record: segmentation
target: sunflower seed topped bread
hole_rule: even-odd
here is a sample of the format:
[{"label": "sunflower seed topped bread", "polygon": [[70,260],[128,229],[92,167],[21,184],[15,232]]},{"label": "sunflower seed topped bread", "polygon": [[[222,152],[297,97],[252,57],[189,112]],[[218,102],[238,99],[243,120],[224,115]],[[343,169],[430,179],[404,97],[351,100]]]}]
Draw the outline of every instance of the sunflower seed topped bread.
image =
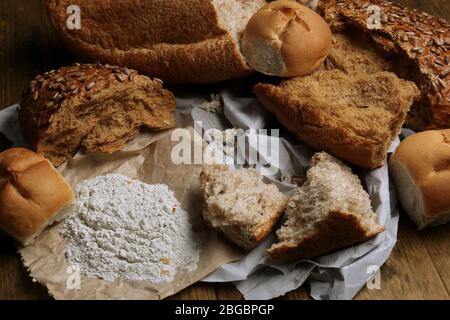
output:
[{"label": "sunflower seed topped bread", "polygon": [[268,253],[272,259],[283,261],[293,261],[305,258],[312,258],[365,241],[383,231],[384,227],[377,224],[377,216],[372,210],[369,196],[362,186],[358,176],[352,173],[351,169],[334,157],[323,152],[315,155],[311,161],[311,167],[308,171],[306,181],[289,200],[286,211],[287,220],[277,232],[278,242],[269,249]]},{"label": "sunflower seed topped bread", "polygon": [[262,178],[254,169],[247,169],[231,170],[225,165],[206,165],[200,176],[200,186],[205,202],[203,213],[204,221],[213,228],[223,233],[230,241],[247,250],[253,249],[269,234],[281,216],[286,206],[287,198],[281,193],[275,185],[263,183]]},{"label": "sunflower seed topped bread", "polygon": [[156,129],[170,128],[175,126],[174,114],[176,105],[174,95],[162,87],[161,81],[137,74],[134,70],[99,64],[76,64],[72,66],[60,68],[35,77],[24,94],[19,111],[20,126],[25,138],[35,151],[43,155],[55,165],[59,165],[72,157],[81,147],[90,152],[96,151],[110,153],[121,150],[127,142],[136,135],[141,127]]},{"label": "sunflower seed topped bread", "polygon": [[277,86],[269,84],[257,84],[254,88],[255,93],[263,105],[283,124],[286,129],[295,134],[298,138],[320,151],[326,151],[347,161],[365,168],[375,168],[383,165],[390,144],[399,132],[411,105],[419,93],[414,83],[400,79],[392,73],[386,72],[381,72],[370,74],[358,71],[349,74],[336,69],[332,70],[319,70],[307,76],[284,80]]},{"label": "sunflower seed topped bread", "polygon": [[[383,50],[394,62],[394,72],[401,77],[415,82],[421,91],[421,98],[419,102],[414,104],[405,124],[415,130],[423,130],[429,128],[445,128],[450,126],[450,24],[444,20],[416,10],[411,10],[399,4],[383,0],[321,0],[318,4],[318,10],[329,24],[334,32],[346,31],[353,35],[365,33],[372,39],[375,46]],[[373,19],[377,13],[378,7],[380,11],[380,24]]]},{"label": "sunflower seed topped bread", "polygon": [[81,29],[67,29],[67,8],[74,3],[68,0],[46,0],[47,15],[58,36],[67,47],[75,54],[91,60],[131,67],[145,74],[162,79],[168,83],[210,83],[248,75],[252,73],[240,52],[239,43],[240,35],[251,16],[267,2],[263,0],[125,0],[118,1],[108,0],[77,0],[81,13]]},{"label": "sunflower seed topped bread", "polygon": [[29,150],[21,148],[12,148],[0,153],[0,229],[24,245],[31,243],[45,228],[53,222],[61,220],[71,210],[65,210],[74,199],[74,193],[70,187],[47,159]]}]

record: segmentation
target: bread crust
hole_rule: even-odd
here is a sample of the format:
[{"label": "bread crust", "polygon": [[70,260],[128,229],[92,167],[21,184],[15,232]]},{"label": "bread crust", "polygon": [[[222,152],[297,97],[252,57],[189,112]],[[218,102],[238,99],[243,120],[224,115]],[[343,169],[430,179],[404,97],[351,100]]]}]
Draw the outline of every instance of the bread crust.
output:
[{"label": "bread crust", "polygon": [[[265,217],[264,221],[257,223],[242,223],[239,221],[225,218],[226,213],[221,211],[222,208],[215,207],[213,208],[208,206],[207,201],[208,197],[211,196],[208,191],[210,186],[206,185],[211,182],[211,175],[221,171],[229,171],[228,167],[224,165],[211,165],[205,167],[201,173],[199,178],[201,191],[205,201],[203,209],[203,217],[206,224],[215,229],[223,233],[228,240],[248,251],[253,249],[259,244],[268,236],[283,214],[288,199],[277,190],[280,201],[279,203],[272,203],[272,208],[265,208],[265,210],[272,209],[269,216]],[[222,219],[218,225],[213,226],[213,219],[210,210],[217,211],[223,216]],[[247,212],[242,212],[243,217]]]},{"label": "bread crust", "polygon": [[[405,71],[400,71],[399,75],[415,82],[422,92],[421,102],[415,105],[407,120],[407,126],[417,131],[434,128],[445,128],[450,126],[450,24],[443,19],[435,17],[420,11],[408,9],[402,5],[383,0],[321,0],[318,5],[318,9],[334,31],[342,30],[347,28],[356,29],[352,32],[364,32],[370,35],[376,44],[387,53],[396,55],[397,64],[402,65],[406,62]],[[381,23],[369,29],[367,23],[369,14],[373,14],[369,6],[376,6],[381,9]],[[414,68],[418,70],[412,72]]]},{"label": "bread crust", "polygon": [[[450,217],[450,179],[450,129],[444,130],[436,130],[424,131],[410,136],[403,140],[392,157],[390,163],[391,173],[397,186],[399,197],[404,208],[420,229],[438,222],[446,222]],[[405,173],[410,176],[404,177]],[[415,202],[410,200],[416,198]],[[449,217],[446,221],[445,217]]]},{"label": "bread crust", "polygon": [[[62,42],[75,54],[84,58],[101,61],[107,63],[134,68],[152,77],[160,78],[168,83],[210,83],[250,75],[252,71],[243,59],[238,44],[227,30],[220,24],[218,15],[211,1],[195,0],[187,2],[180,0],[158,0],[146,1],[126,0],[118,2],[109,0],[93,1],[82,0],[77,3],[83,15],[82,21],[83,25],[80,30],[68,31],[66,25],[67,16],[66,9],[72,3],[67,0],[59,1],[47,0],[47,14],[51,23]],[[112,17],[105,18],[105,11]],[[129,10],[136,7],[140,10]]]},{"label": "bread crust", "polygon": [[290,262],[306,258],[314,258],[338,249],[342,249],[367,240],[386,229],[379,225],[377,229],[366,229],[363,225],[354,215],[345,212],[333,211],[328,214],[326,219],[316,225],[314,231],[299,243],[284,243],[276,244],[266,251],[273,260]]},{"label": "bread crust", "polygon": [[[270,3],[261,8],[250,20],[243,34],[242,43],[242,50],[250,66],[263,73],[285,77],[299,76],[310,73],[322,64],[331,48],[332,43],[331,30],[325,21],[315,12],[293,1],[280,0]],[[265,43],[264,46],[269,47],[277,53],[275,59],[280,60],[275,67],[272,60],[268,66],[268,56],[258,51],[265,51],[255,44],[260,42]],[[282,70],[274,70],[281,66]]]},{"label": "bread crust", "polygon": [[29,150],[21,148],[12,148],[0,153],[0,228],[24,245],[29,243],[55,218],[58,212],[74,200],[74,194],[72,189],[64,180],[47,159]]},{"label": "bread crust", "polygon": [[[392,110],[387,123],[378,123],[380,129],[374,133],[359,132],[338,122],[338,118],[334,119],[332,110],[322,110],[321,106],[310,104],[301,98],[295,97],[295,93],[284,87],[282,83],[279,87],[268,84],[257,84],[254,88],[255,94],[268,111],[275,115],[280,122],[286,129],[294,134],[300,139],[319,151],[324,150],[342,159],[362,167],[373,169],[382,165],[387,156],[387,151],[392,141],[398,134],[411,104],[413,100],[418,94],[417,88],[411,83],[404,83],[405,88],[410,88],[406,98],[411,100],[409,105],[397,106],[397,110]],[[318,71],[310,77],[316,77],[320,84],[320,77],[329,71]],[[393,80],[394,74],[382,73],[380,76]],[[367,124],[377,120],[366,118]],[[333,101],[328,101],[331,106]],[[334,71],[338,75],[339,71]]]},{"label": "bread crust", "polygon": [[[176,104],[173,94],[163,88],[160,80],[152,80],[145,76],[139,75],[135,70],[100,64],[76,64],[72,66],[65,67],[47,72],[43,75],[36,76],[24,93],[19,110],[20,127],[25,138],[33,150],[44,155],[55,165],[59,165],[73,156],[80,147],[85,147],[89,152],[97,151],[111,153],[122,149],[125,143],[133,137],[141,127],[147,127],[153,129],[164,129],[174,127],[175,123],[174,115]],[[120,124],[112,123],[111,116],[105,115],[99,118],[104,107],[114,103],[120,105],[110,113],[120,110],[127,111],[125,116],[130,118],[130,127]],[[100,138],[94,132],[93,128],[112,131],[115,127],[121,130],[109,141],[92,141]],[[91,123],[82,123],[81,117],[92,113],[96,121]],[[77,129],[80,125],[85,127],[84,133]]]}]

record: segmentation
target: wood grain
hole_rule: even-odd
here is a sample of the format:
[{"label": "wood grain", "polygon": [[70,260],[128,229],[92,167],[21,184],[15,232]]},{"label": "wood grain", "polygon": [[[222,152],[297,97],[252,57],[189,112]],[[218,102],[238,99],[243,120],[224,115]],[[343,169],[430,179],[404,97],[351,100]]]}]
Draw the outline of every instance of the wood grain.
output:
[{"label": "wood grain", "polygon": [[[30,0],[1,0],[0,5],[0,109],[17,102],[23,89],[35,74],[73,62],[73,58],[58,42],[51,31],[42,8],[42,1]],[[362,289],[355,299],[450,299],[450,224],[445,226],[418,232],[405,214],[401,214],[398,242],[389,260],[381,269],[381,290]],[[0,237],[0,299],[49,299],[46,288],[32,281],[21,264],[19,256],[12,242]],[[200,283],[187,288],[170,299],[242,299],[241,295],[232,284],[212,284]],[[450,0],[398,0],[400,3],[429,12],[450,21]],[[307,288],[301,288],[285,295],[282,299],[309,299]]]}]

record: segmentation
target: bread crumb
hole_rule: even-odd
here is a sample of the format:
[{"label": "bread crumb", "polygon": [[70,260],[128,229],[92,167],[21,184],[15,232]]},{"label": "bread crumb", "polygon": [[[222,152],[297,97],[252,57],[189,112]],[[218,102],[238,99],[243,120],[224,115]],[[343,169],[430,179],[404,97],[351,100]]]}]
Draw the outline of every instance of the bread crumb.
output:
[{"label": "bread crumb", "polygon": [[210,94],[210,100],[208,101],[206,100],[201,104],[198,107],[208,112],[217,113],[223,113],[223,102],[219,94]]}]

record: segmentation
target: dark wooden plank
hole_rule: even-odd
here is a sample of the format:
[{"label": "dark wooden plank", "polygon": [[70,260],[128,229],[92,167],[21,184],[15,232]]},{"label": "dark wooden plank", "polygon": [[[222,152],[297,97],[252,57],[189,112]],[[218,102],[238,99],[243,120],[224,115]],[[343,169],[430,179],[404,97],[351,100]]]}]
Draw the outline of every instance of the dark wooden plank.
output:
[{"label": "dark wooden plank", "polygon": [[[428,247],[424,240],[424,234],[417,231],[416,227],[405,213],[402,212],[399,225],[400,233],[397,243],[392,254],[387,262],[381,269],[381,290],[373,289],[369,291],[366,287],[357,295],[356,299],[450,299],[445,286],[437,267],[434,263],[435,257],[429,252]],[[448,248],[445,257],[449,258]],[[432,247],[440,244],[433,242]],[[436,230],[430,229],[429,232],[433,232]],[[450,265],[446,265],[448,270]],[[447,241],[447,247],[450,242]]]}]

